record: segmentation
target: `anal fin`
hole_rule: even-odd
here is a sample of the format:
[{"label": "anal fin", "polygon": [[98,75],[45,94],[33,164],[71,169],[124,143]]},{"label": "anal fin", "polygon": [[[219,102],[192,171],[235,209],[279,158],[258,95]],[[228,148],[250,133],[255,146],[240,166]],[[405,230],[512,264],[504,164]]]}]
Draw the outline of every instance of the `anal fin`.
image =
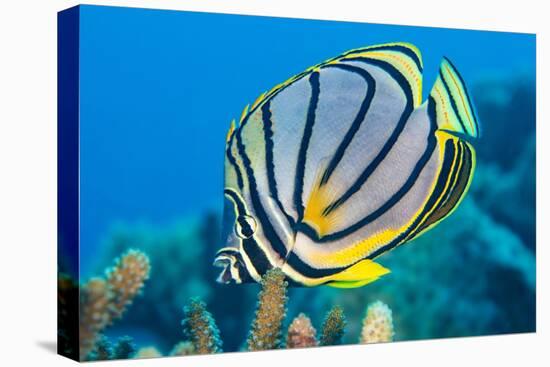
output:
[{"label": "anal fin", "polygon": [[390,273],[390,270],[371,260],[365,259],[367,260],[362,260],[340,273],[334,275],[326,285],[339,288],[354,288],[363,286],[377,280],[382,276]]}]

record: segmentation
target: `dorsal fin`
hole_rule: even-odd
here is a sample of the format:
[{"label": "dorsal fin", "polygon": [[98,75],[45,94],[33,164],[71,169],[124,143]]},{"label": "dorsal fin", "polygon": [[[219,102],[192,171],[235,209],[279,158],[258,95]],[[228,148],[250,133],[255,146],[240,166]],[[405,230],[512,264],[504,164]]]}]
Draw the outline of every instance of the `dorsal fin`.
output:
[{"label": "dorsal fin", "polygon": [[440,65],[439,74],[429,96],[435,101],[435,115],[438,128],[476,138],[480,135],[480,129],[474,108],[463,80],[454,65],[445,57]]},{"label": "dorsal fin", "polygon": [[343,56],[332,61],[333,62],[343,60],[352,60],[357,57],[366,58],[383,61],[392,65],[397,71],[403,75],[411,87],[413,98],[413,103],[415,108],[421,104],[422,100],[422,73],[423,67],[421,53],[414,45],[407,43],[387,43],[353,50],[346,52]]}]

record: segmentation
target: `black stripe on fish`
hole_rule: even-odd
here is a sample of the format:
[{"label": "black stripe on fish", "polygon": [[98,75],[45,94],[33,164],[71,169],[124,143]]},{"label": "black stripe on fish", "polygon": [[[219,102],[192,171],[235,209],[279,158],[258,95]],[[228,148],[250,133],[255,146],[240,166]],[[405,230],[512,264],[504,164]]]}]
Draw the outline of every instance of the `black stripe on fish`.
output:
[{"label": "black stripe on fish", "polygon": [[457,179],[460,168],[461,170],[460,164],[464,158],[464,146],[457,140],[457,146],[456,157],[450,179],[448,188],[442,197],[442,199],[439,204],[438,208],[445,206],[449,199],[457,183]]},{"label": "black stripe on fish", "polygon": [[274,171],[274,164],[273,151],[274,147],[273,138],[273,129],[272,114],[270,109],[272,100],[271,99],[262,106],[262,117],[264,134],[266,167],[269,190],[275,202],[288,221],[292,228],[294,225],[294,220],[285,210],[280,200],[277,187]]},{"label": "black stripe on fish", "polygon": [[297,222],[302,222],[304,211],[304,207],[302,199],[304,180],[304,176],[307,158],[307,153],[314,126],[316,119],[315,115],[319,99],[320,90],[319,77],[319,72],[314,72],[310,75],[309,80],[311,87],[311,94],[306,121],[296,164],[294,193],[293,198],[295,207],[298,215]]},{"label": "black stripe on fish", "polygon": [[[288,257],[286,263],[303,276],[311,278],[319,278],[336,274],[343,271],[349,267],[349,266],[337,268],[332,268],[322,269],[314,268],[309,265],[303,261],[293,252],[291,252]],[[349,265],[351,266],[355,264]]]},{"label": "black stripe on fish", "polygon": [[439,75],[449,98],[451,103],[452,108],[457,118],[464,133],[468,132],[467,131],[463,120],[461,115],[459,113],[457,105],[455,100],[451,92],[447,82],[441,70],[440,69],[439,74]]},{"label": "black stripe on fish", "polygon": [[281,258],[285,258],[287,250],[284,244],[276,233],[262,204],[259,194],[258,189],[251,162],[246,152],[245,146],[242,140],[242,125],[241,127],[236,135],[236,141],[238,152],[242,160],[248,181],[248,187],[250,194],[250,199],[257,219],[262,227],[265,237],[269,239],[272,248]]},{"label": "black stripe on fish", "polygon": [[343,64],[331,64],[324,66],[324,68],[333,67],[360,75],[365,81],[367,85],[367,89],[365,97],[363,100],[354,120],[330,161],[324,173],[320,182],[320,186],[326,184],[337,166],[343,157],[346,150],[365,119],[365,117],[369,109],[376,90],[376,82],[369,72],[362,68],[341,63]]},{"label": "black stripe on fish", "polygon": [[390,136],[378,154],[369,164],[353,184],[342,196],[332,203],[324,210],[324,214],[328,215],[334,210],[347,201],[350,197],[361,189],[371,175],[379,166],[392,149],[404,129],[411,114],[414,109],[412,91],[410,86],[405,77],[396,69],[387,62],[365,58],[347,58],[346,60],[362,62],[375,65],[385,70],[400,86],[404,92],[407,100],[405,108],[401,115],[399,120]]},{"label": "black stripe on fish", "polygon": [[255,239],[252,237],[243,240],[242,245],[244,251],[250,260],[250,262],[258,274],[263,275],[270,269],[272,268],[272,266],[266,255],[260,247]]},{"label": "black stripe on fish", "polygon": [[451,139],[446,141],[445,146],[444,157],[441,170],[434,190],[430,196],[427,203],[418,218],[417,222],[412,226],[412,229],[405,239],[405,241],[409,241],[422,231],[422,229],[429,225],[430,216],[426,217],[426,214],[430,213],[436,207],[438,199],[443,196],[447,180],[451,172],[456,155],[455,145]]},{"label": "black stripe on fish", "polygon": [[237,179],[237,183],[240,190],[242,190],[244,186],[243,181],[242,174],[234,157],[231,151],[231,148],[235,134],[235,132],[233,132],[228,143],[227,142],[226,155],[228,160],[235,171],[236,173]]},{"label": "black stripe on fish", "polygon": [[468,102],[468,106],[472,109],[472,116],[471,116],[475,126],[475,131],[479,137],[481,132],[481,128],[478,122],[476,114],[474,110],[474,105],[471,100],[470,96],[467,89],[466,88],[466,84],[464,80],[454,65],[449,59],[445,57],[445,59],[449,65],[450,65],[453,70],[455,74],[459,79],[463,87],[462,89],[464,92],[466,96]]},{"label": "black stripe on fish", "polygon": [[422,72],[423,68],[420,60],[418,56],[413,50],[408,47],[401,45],[383,45],[383,46],[364,48],[365,49],[352,50],[344,55],[351,55],[359,53],[374,51],[380,51],[384,50],[395,51],[401,52],[413,60],[419,71]]},{"label": "black stripe on fish", "polygon": [[[458,174],[458,180],[454,186],[448,190],[445,201],[440,203],[433,213],[423,222],[411,238],[417,235],[429,226],[442,220],[449,215],[449,214],[458,203],[461,198],[464,194],[471,174],[472,166],[472,158],[470,148],[460,141],[459,142],[459,147],[462,147],[463,152],[462,161],[462,165]],[[455,164],[459,166],[460,161]]]},{"label": "black stripe on fish", "polygon": [[227,188],[225,189],[224,190],[224,194],[230,197],[231,199],[235,204],[237,208],[237,211],[239,215],[248,215],[248,212],[247,212],[244,204],[240,196],[232,189]]}]

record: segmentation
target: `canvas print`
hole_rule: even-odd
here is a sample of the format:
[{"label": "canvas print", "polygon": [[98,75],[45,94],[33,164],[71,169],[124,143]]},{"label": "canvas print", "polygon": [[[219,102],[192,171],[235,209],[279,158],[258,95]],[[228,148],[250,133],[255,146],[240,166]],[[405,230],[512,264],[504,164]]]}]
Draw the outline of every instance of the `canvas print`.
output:
[{"label": "canvas print", "polygon": [[59,162],[58,353],[82,361],[238,352],[530,332],[535,332],[535,120],[535,35],[529,34],[96,6],[79,6],[59,13]]}]

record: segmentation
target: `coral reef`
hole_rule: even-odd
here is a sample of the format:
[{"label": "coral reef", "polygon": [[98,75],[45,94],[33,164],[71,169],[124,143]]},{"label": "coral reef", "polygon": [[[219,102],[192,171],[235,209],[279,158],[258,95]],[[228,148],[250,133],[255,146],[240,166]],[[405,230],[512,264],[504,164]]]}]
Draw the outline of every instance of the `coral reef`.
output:
[{"label": "coral reef", "polygon": [[134,358],[139,359],[153,358],[162,357],[162,353],[155,347],[154,346],[151,346],[147,347],[143,347],[137,350],[137,351],[134,356]]},{"label": "coral reef", "polygon": [[176,344],[173,348],[169,354],[171,356],[178,356],[191,355],[196,354],[195,349],[192,342],[187,341],[183,341]]},{"label": "coral reef", "polygon": [[287,332],[286,347],[289,348],[299,348],[314,347],[318,345],[316,334],[316,329],[312,325],[310,318],[301,312],[290,324]]},{"label": "coral reef", "polygon": [[196,354],[207,354],[218,353],[222,351],[222,343],[219,334],[218,328],[211,314],[207,311],[204,303],[195,297],[184,309],[184,318],[182,322],[184,334],[192,343]]},{"label": "coral reef", "polygon": [[248,350],[255,351],[260,350],[275,349],[280,346],[282,333],[282,324],[286,314],[286,304],[287,300],[286,291],[288,284],[285,280],[285,274],[279,269],[270,269],[264,276],[261,281],[262,290],[260,292],[254,321],[253,321],[247,343]]},{"label": "coral reef", "polygon": [[341,344],[343,335],[344,335],[346,325],[346,321],[345,316],[343,310],[340,306],[334,306],[328,313],[323,324],[322,329],[320,341],[320,345],[324,346]]},{"label": "coral reef", "polygon": [[79,325],[78,312],[74,312],[79,308],[79,290],[77,282],[70,276],[65,273],[59,272],[58,277],[58,289],[57,293],[58,307],[58,323],[57,344],[59,353],[72,359],[78,359],[79,353]]},{"label": "coral reef", "polygon": [[[92,359],[98,359],[107,353],[105,342],[100,333],[116,319],[120,318],[134,298],[138,294],[149,275],[150,269],[148,257],[143,253],[135,250],[129,250],[117,260],[112,268],[106,271],[106,279],[100,278],[93,278],[81,286],[80,293],[80,305],[79,309],[80,317],[79,331],[80,349],[80,360]],[[132,353],[129,341],[122,338],[116,345],[113,354],[119,358],[128,358],[123,356]]]},{"label": "coral reef", "polygon": [[378,301],[373,303],[367,308],[366,315],[363,321],[363,325],[359,342],[363,344],[372,343],[389,342],[393,341],[394,331],[393,326],[392,311],[387,305],[380,301]]},{"label": "coral reef", "polygon": [[132,358],[136,352],[137,348],[132,338],[128,336],[124,336],[119,338],[113,350],[113,355],[112,359],[125,359]]},{"label": "coral reef", "polygon": [[116,324],[116,329],[125,330],[140,328],[140,335],[135,336],[138,343],[155,345],[165,354],[169,353],[170,349],[181,340],[181,330],[174,327],[174,315],[180,314],[183,306],[193,297],[198,297],[208,304],[213,315],[231,314],[233,317],[218,317],[217,322],[222,334],[234,336],[224,341],[224,350],[238,350],[240,343],[247,335],[247,328],[242,327],[254,309],[257,290],[255,286],[224,285],[215,283],[217,269],[212,266],[212,260],[219,246],[219,230],[218,216],[208,213],[198,218],[182,219],[168,225],[156,227],[142,223],[130,224],[120,224],[114,227],[102,246],[104,250],[97,260],[96,271],[100,272],[105,264],[129,248],[137,249],[147,254],[153,271],[148,281],[147,290],[140,299],[139,303],[133,305]]},{"label": "coral reef", "polygon": [[104,335],[100,335],[97,340],[93,351],[88,355],[88,359],[97,361],[104,360],[108,360],[113,358],[114,353],[113,346],[110,340]]}]

